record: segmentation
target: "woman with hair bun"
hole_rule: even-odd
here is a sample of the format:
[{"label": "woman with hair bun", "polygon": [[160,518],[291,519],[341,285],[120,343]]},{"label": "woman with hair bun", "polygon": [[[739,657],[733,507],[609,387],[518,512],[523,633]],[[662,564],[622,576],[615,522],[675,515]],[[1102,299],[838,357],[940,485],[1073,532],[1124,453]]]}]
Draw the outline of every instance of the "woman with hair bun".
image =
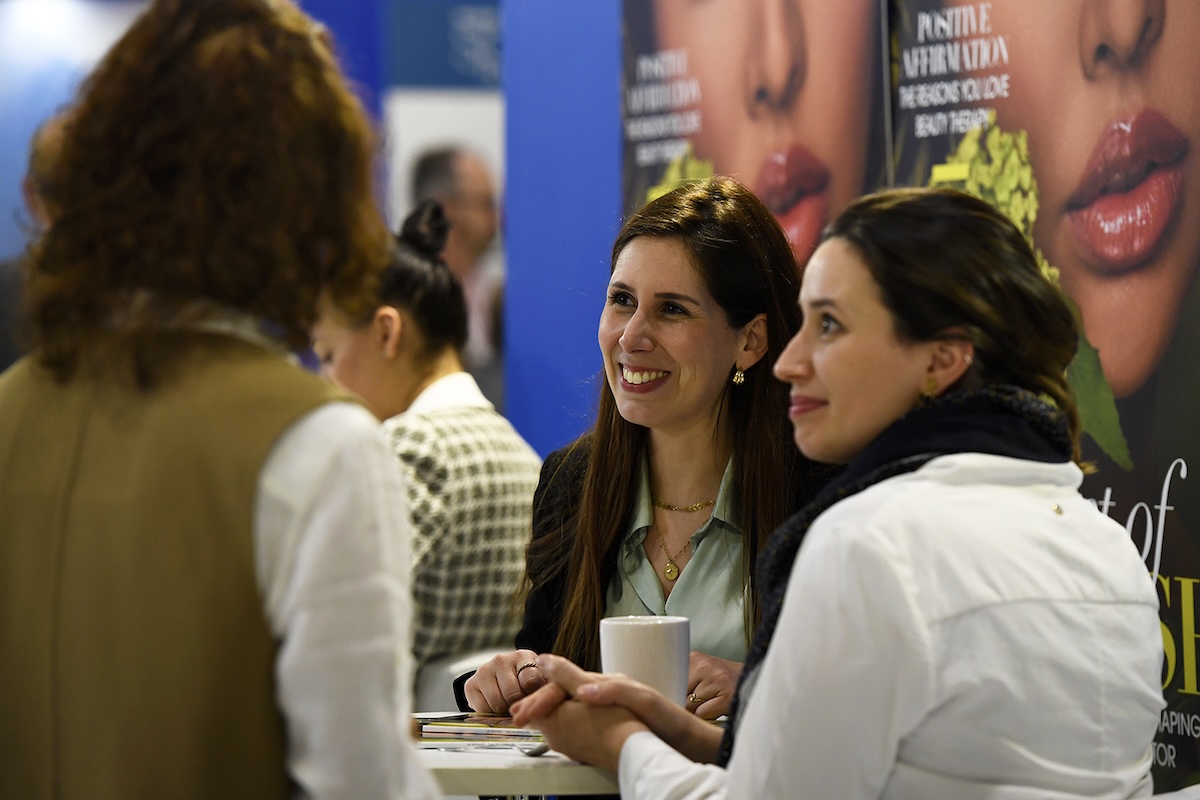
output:
[{"label": "woman with hair bun", "polygon": [[312,344],[324,375],[360,397],[383,424],[407,479],[409,509],[413,524],[414,651],[419,665],[442,656],[511,643],[519,624],[511,601],[521,579],[531,527],[531,504],[541,465],[540,458],[484,396],[463,365],[460,355],[467,337],[467,315],[462,286],[440,255],[449,226],[440,203],[429,199],[416,208],[404,222],[386,268],[380,274],[379,305],[355,320],[322,299]]}]

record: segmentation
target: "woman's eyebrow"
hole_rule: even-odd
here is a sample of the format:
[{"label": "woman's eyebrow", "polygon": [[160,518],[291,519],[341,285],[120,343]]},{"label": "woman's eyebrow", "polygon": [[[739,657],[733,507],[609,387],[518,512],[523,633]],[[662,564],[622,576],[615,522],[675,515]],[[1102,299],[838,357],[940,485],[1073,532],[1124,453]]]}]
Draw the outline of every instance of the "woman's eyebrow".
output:
[{"label": "woman's eyebrow", "polygon": [[[702,305],[700,300],[687,294],[674,292],[658,292],[653,295],[656,299],[676,301],[683,301],[698,306]],[[634,290],[625,283],[618,281],[614,281],[609,284],[609,289],[617,289],[634,293]]]},{"label": "woman's eyebrow", "polygon": [[697,306],[701,305],[700,301],[696,298],[682,293],[666,292],[660,292],[655,294],[656,298],[664,300],[681,301],[690,303]]}]

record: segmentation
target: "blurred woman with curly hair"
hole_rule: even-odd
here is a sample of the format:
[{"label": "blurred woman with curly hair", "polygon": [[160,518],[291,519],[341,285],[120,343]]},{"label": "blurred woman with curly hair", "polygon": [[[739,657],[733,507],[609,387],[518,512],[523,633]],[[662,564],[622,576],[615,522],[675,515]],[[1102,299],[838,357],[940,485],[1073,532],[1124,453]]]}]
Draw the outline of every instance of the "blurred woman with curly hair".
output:
[{"label": "blurred woman with curly hair", "polygon": [[0,608],[0,797],[435,797],[399,723],[409,711],[408,542],[401,478],[371,413],[295,364],[288,351],[306,343],[319,295],[353,315],[373,306],[390,237],[372,199],[374,138],[367,117],[346,86],[324,33],[288,0],[156,0],[86,80],[71,114],[53,177],[60,196],[57,218],[34,248],[26,305],[35,349],[0,377]]}]

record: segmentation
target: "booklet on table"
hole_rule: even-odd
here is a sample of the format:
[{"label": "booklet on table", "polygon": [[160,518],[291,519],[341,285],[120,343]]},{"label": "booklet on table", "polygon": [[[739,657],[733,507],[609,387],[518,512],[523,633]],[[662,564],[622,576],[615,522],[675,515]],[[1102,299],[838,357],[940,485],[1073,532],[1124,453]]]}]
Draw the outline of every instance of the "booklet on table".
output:
[{"label": "booklet on table", "polygon": [[415,714],[414,718],[418,726],[419,738],[425,740],[511,741],[540,742],[544,737],[540,731],[515,727],[510,716],[465,713],[463,714]]}]

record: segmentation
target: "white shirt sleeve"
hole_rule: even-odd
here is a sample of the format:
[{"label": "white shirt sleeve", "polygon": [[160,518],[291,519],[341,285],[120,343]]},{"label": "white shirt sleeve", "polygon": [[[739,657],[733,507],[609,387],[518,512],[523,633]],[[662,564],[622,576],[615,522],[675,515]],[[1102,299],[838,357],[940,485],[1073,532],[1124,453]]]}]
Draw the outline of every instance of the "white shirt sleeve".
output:
[{"label": "white shirt sleeve", "polygon": [[622,797],[679,800],[797,796],[865,800],[878,797],[896,760],[899,741],[918,721],[930,701],[934,681],[930,649],[912,599],[914,588],[900,556],[872,537],[831,534],[816,537],[813,530],[792,572],[776,632],[745,704],[732,758],[726,770],[691,762],[649,733],[629,737],[621,751],[619,773]]},{"label": "white shirt sleeve", "polygon": [[657,798],[661,800],[715,800],[726,797],[726,775],[724,770],[716,766],[699,764],[691,761],[676,751],[652,733],[645,731],[630,736],[622,747],[619,760],[618,776],[621,798]]},{"label": "white shirt sleeve", "polygon": [[411,703],[411,598],[407,503],[401,475],[377,421],[364,409],[352,403],[332,403],[305,415],[280,437],[261,470],[255,515],[257,572],[269,624],[280,645],[276,666],[278,701],[288,730],[288,767],[304,798],[423,798],[440,796],[429,773],[419,763],[407,729]]}]

